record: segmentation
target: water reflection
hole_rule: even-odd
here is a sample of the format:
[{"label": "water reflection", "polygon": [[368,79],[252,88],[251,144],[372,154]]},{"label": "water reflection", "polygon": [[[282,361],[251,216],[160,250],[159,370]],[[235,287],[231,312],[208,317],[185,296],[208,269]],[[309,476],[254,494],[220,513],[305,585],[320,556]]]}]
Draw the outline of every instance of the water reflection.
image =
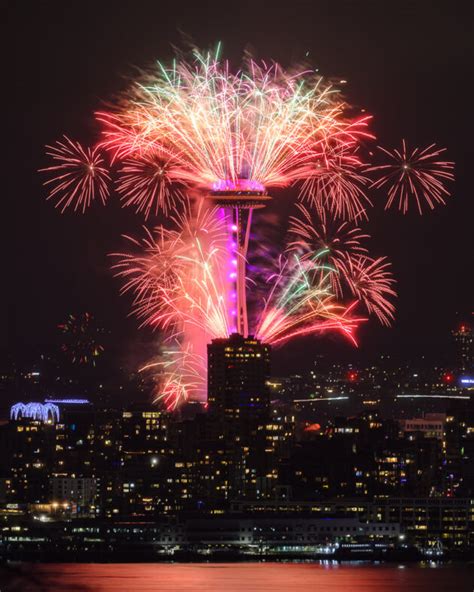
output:
[{"label": "water reflection", "polygon": [[474,579],[474,568],[467,565],[443,565],[430,563],[418,565],[397,565],[353,563],[342,564],[327,561],[315,564],[271,564],[267,563],[251,564],[27,564],[14,567],[0,567],[0,592],[188,592],[289,592],[295,590],[299,592],[420,592],[427,590],[431,592],[471,592]]}]

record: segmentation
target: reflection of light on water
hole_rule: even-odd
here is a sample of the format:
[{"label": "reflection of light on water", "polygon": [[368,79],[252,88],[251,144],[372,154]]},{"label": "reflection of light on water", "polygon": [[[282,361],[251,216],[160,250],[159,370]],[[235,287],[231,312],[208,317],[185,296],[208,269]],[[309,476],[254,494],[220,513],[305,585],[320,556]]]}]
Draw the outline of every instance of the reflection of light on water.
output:
[{"label": "reflection of light on water", "polygon": [[[114,592],[210,592],[291,592],[295,589],[299,592],[366,592],[370,590],[378,592],[414,592],[422,590],[433,592],[470,589],[472,582],[472,572],[466,564],[434,565],[429,562],[395,566],[391,564],[362,561],[350,562],[338,562],[327,559],[319,562],[286,563],[181,563],[73,564],[22,564],[12,569],[0,565],[0,588],[13,592]],[[434,571],[427,567],[438,567]]]}]

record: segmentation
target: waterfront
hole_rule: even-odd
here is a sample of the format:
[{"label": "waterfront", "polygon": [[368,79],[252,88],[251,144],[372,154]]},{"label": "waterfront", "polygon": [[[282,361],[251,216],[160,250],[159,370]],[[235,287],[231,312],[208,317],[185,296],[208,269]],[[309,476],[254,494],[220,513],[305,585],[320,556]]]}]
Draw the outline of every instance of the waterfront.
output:
[{"label": "waterfront", "polygon": [[119,592],[123,591],[144,592],[241,592],[288,592],[294,590],[301,592],[388,592],[421,592],[425,590],[432,592],[472,592],[474,581],[474,564],[438,564],[430,563],[401,565],[389,564],[319,562],[313,564],[257,563],[235,564],[26,564],[0,568],[0,592]]}]

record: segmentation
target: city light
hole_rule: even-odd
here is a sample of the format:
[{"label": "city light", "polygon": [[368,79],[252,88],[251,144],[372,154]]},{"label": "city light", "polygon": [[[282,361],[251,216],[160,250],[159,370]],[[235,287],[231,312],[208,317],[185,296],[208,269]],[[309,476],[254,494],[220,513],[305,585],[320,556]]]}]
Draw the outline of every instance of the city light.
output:
[{"label": "city light", "polygon": [[42,403],[36,402],[30,402],[25,404],[21,402],[18,402],[11,406],[10,411],[10,418],[16,420],[23,418],[28,418],[34,420],[45,422],[58,422],[60,415],[59,407],[51,402]]},{"label": "city light", "polygon": [[294,402],[298,403],[305,402],[336,401],[343,400],[347,400],[350,398],[347,396],[338,396],[334,397],[319,397],[300,399],[294,399]]},{"label": "city light", "polygon": [[413,395],[405,394],[396,395],[396,399],[403,398],[411,398],[415,399],[419,398],[442,399],[456,399],[469,400],[471,397],[467,395],[461,395],[447,394],[443,395],[421,394],[411,394]]},{"label": "city light", "polygon": [[50,399],[45,399],[45,403],[50,403],[67,405],[71,404],[72,405],[80,404],[81,405],[86,404],[90,404],[90,401],[88,399],[74,398],[70,398]]}]

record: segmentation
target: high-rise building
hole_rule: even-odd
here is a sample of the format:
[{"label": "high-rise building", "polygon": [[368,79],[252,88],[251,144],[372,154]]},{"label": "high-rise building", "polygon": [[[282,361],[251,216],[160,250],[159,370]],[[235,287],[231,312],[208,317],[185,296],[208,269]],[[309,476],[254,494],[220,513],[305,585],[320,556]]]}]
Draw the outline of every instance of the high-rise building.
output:
[{"label": "high-rise building", "polygon": [[473,369],[474,353],[474,336],[472,328],[468,324],[463,323],[453,331],[453,335],[457,348],[457,362],[458,370],[465,372],[469,372]]},{"label": "high-rise building", "polygon": [[273,467],[275,454],[273,446],[269,446],[267,438],[270,427],[270,399],[268,383],[270,372],[270,346],[250,336],[246,337],[235,333],[225,339],[215,339],[208,346],[208,383],[209,421],[217,424],[217,439],[213,447],[215,452],[210,458],[210,467],[214,477],[212,486],[219,498],[228,500],[234,497],[251,497],[256,498],[269,495],[275,483],[276,472]]},{"label": "high-rise building", "polygon": [[226,419],[237,419],[244,416],[261,417],[267,414],[269,409],[269,390],[266,383],[270,374],[270,346],[250,336],[245,338],[238,334],[233,334],[228,338],[215,339],[208,346],[208,395],[209,411]]}]

